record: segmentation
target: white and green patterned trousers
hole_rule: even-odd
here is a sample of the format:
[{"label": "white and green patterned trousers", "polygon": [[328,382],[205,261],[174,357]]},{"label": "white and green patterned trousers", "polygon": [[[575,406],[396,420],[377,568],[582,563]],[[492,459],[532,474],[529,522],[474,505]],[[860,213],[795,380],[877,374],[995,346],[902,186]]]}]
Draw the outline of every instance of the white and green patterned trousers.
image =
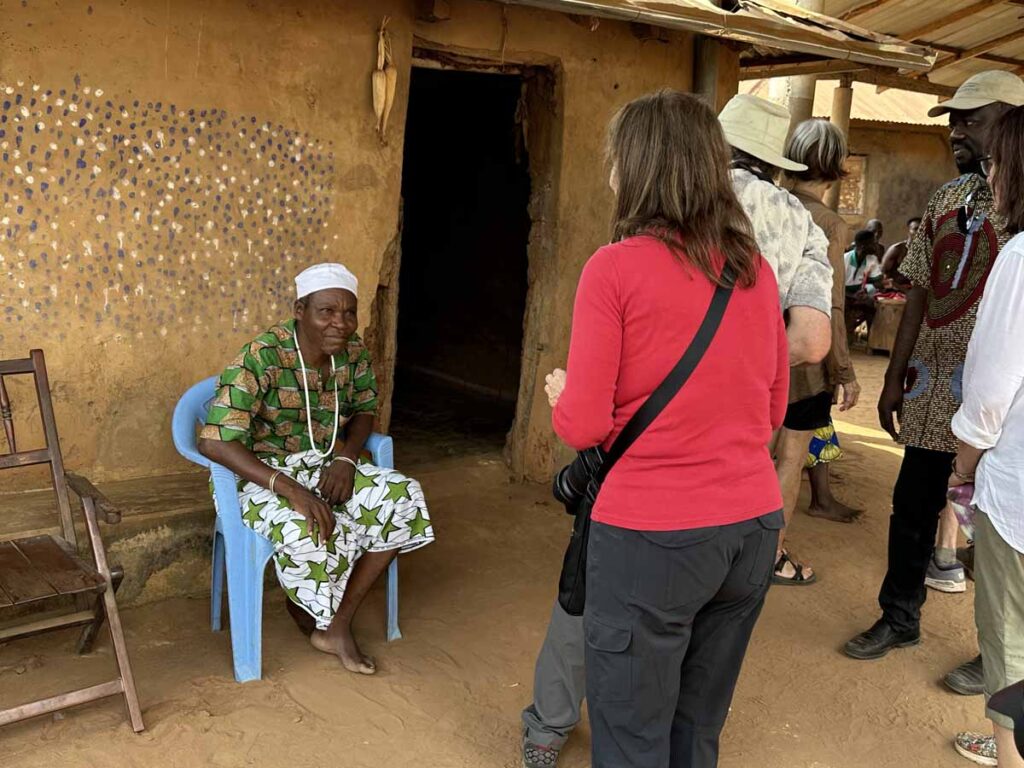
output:
[{"label": "white and green patterned trousers", "polygon": [[[403,554],[433,542],[434,534],[420,483],[394,470],[361,463],[356,471],[353,497],[347,504],[335,507],[336,527],[330,539],[316,544],[310,535],[306,519],[288,506],[287,500],[254,483],[245,482],[238,491],[243,520],[251,529],[274,542],[276,570],[279,582],[291,600],[315,618],[317,629],[327,629],[340,606],[350,574],[363,553],[399,549]],[[311,491],[317,487],[324,460],[311,451],[264,460],[271,466],[284,472]]]}]

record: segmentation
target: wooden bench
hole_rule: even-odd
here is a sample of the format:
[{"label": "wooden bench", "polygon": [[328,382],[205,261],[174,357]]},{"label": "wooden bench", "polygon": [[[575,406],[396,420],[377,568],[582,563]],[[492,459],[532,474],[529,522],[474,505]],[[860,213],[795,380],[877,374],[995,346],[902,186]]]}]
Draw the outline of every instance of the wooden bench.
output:
[{"label": "wooden bench", "polygon": [[[9,452],[0,456],[0,470],[46,464],[50,467],[61,525],[61,535],[36,535],[0,542],[0,618],[12,609],[61,598],[72,598],[76,611],[0,627],[0,643],[63,628],[86,626],[77,643],[80,654],[90,650],[105,619],[110,632],[119,674],[114,680],[0,711],[0,726],[114,695],[124,695],[132,728],[138,733],[144,726],[114,593],[124,576],[121,568],[109,566],[98,523],[100,513],[107,524],[120,522],[120,514],[86,478],[64,472],[43,351],[33,349],[28,359],[0,360],[0,411]],[[4,377],[29,373],[34,379],[45,439],[46,448],[18,451],[12,409]],[[69,489],[81,500],[93,563],[80,558],[71,507]]]}]

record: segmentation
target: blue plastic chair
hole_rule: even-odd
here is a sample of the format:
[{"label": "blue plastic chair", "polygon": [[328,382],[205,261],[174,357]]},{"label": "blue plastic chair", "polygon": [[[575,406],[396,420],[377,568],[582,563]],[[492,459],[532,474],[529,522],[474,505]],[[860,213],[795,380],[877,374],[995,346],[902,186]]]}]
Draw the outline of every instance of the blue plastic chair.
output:
[{"label": "blue plastic chair", "polygon": [[[218,377],[212,377],[196,383],[181,397],[174,411],[172,429],[175,447],[183,457],[210,470],[216,501],[217,513],[214,532],[211,595],[211,627],[214,632],[222,629],[221,614],[225,569],[227,576],[229,612],[235,676],[238,683],[261,679],[262,601],[265,566],[273,553],[272,543],[246,526],[242,520],[237,491],[237,476],[228,469],[211,461],[198,452],[196,426],[205,422],[210,402],[214,398]],[[389,642],[402,638],[398,621],[398,561],[395,557],[387,572],[387,638]],[[366,444],[377,467],[394,468],[393,440],[389,437],[374,433]]]}]

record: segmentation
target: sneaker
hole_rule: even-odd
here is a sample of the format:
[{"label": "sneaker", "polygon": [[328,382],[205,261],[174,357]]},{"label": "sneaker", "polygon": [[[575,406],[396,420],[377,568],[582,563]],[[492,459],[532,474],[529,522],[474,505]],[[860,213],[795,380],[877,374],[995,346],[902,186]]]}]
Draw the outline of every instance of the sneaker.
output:
[{"label": "sneaker", "polygon": [[987,766],[998,766],[997,749],[994,737],[970,732],[964,732],[957,735],[954,741],[954,747],[960,755],[977,764]]},{"label": "sneaker", "polygon": [[555,747],[537,745],[523,738],[523,768],[555,768],[560,750],[559,748]]},{"label": "sneaker", "polygon": [[933,556],[929,563],[925,578],[925,585],[935,590],[947,593],[961,593],[966,591],[966,578],[964,566],[959,561],[950,566],[940,566],[935,560]]}]

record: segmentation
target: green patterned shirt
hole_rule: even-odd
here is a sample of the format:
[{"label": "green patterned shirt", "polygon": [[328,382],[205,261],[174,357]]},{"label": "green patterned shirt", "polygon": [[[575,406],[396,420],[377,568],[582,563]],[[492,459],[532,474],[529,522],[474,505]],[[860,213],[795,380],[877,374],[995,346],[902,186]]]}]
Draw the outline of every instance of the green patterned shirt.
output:
[{"label": "green patterned shirt", "polygon": [[[294,338],[295,320],[292,319],[270,329],[245,346],[220,377],[216,394],[200,436],[206,439],[225,441],[238,440],[259,456],[286,455],[310,450],[302,377]],[[377,384],[368,351],[358,335],[353,335],[346,350],[334,356],[336,374],[322,379],[318,370],[306,368],[316,447],[323,452],[329,447],[334,425],[335,394],[334,383],[337,379],[342,424],[353,416],[364,413],[373,414],[377,411]]]}]

